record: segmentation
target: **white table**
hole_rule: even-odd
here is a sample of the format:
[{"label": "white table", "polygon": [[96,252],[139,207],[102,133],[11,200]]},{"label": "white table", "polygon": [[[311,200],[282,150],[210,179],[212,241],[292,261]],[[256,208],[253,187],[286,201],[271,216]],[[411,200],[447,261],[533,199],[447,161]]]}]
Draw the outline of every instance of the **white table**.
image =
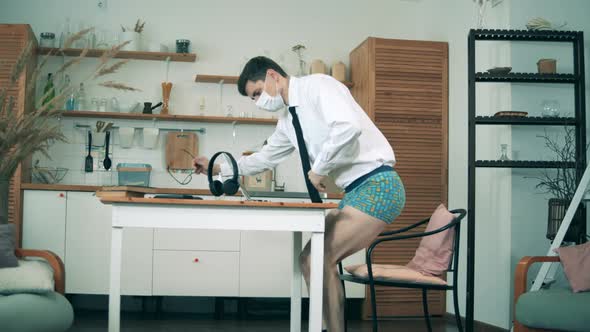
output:
[{"label": "white table", "polygon": [[323,259],[325,219],[326,210],[336,208],[337,204],[327,203],[296,203],[199,200],[141,198],[116,198],[102,197],[101,202],[112,205],[112,227],[109,304],[109,332],[116,332],[120,331],[120,297],[122,240],[123,228],[128,227],[233,230],[256,231],[284,231],[293,232],[293,241],[290,331],[297,332],[301,331],[301,273],[298,259],[301,249],[301,232],[311,232],[311,264],[310,285],[309,332],[320,332],[322,323]]}]

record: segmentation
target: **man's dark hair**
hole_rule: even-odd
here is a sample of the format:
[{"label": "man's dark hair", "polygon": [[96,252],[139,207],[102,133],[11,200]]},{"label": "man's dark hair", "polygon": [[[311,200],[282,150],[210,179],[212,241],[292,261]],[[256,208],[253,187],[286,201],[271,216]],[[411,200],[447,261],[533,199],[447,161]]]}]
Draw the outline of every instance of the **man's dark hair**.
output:
[{"label": "man's dark hair", "polygon": [[247,82],[251,81],[255,82],[259,80],[265,80],[267,71],[269,68],[274,70],[284,77],[288,76],[284,70],[275,62],[269,58],[262,56],[258,56],[253,58],[248,61],[239,77],[237,84],[239,93],[244,96],[247,96],[245,89]]}]

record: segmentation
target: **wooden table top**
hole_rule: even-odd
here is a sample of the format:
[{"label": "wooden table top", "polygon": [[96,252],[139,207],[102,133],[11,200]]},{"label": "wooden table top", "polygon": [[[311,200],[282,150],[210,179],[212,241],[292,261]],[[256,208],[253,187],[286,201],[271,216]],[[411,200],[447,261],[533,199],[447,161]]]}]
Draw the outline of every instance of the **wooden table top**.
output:
[{"label": "wooden table top", "polygon": [[332,209],[337,208],[339,204],[333,203],[314,203],[292,202],[276,202],[254,201],[219,200],[208,200],[186,199],[156,198],[130,197],[100,197],[101,202],[105,204],[121,203],[134,204],[152,204],[175,205],[213,206],[236,207],[249,207],[290,208]]}]

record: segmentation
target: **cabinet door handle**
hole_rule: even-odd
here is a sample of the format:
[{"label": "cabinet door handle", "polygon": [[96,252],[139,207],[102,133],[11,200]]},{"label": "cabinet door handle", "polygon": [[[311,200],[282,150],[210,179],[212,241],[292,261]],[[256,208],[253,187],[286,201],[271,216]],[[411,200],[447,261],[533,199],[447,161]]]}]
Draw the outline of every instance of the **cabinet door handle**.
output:
[{"label": "cabinet door handle", "polygon": [[199,262],[199,259],[198,258],[194,258],[194,262],[197,263]]},{"label": "cabinet door handle", "polygon": [[59,196],[61,198],[65,197],[64,193],[60,193]]}]

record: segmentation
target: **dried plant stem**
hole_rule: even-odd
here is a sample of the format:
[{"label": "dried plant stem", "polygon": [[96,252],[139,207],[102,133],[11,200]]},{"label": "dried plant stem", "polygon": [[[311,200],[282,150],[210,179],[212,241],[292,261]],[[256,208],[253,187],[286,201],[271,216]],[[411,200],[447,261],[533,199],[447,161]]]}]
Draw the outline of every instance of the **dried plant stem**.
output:
[{"label": "dried plant stem", "polygon": [[63,72],[70,67],[81,62],[83,58],[87,55],[88,51],[88,47],[85,47],[82,51],[80,55],[70,60],[65,63],[56,71],[56,75],[61,73]]},{"label": "dried plant stem", "polygon": [[[66,138],[61,131],[61,126],[55,122],[63,112],[63,105],[68,97],[75,89],[71,85],[57,94],[53,89],[44,93],[40,100],[47,102],[32,111],[25,113],[16,109],[15,97],[8,94],[13,88],[17,88],[21,77],[27,65],[32,62],[32,44],[30,43],[24,47],[12,68],[8,86],[0,86],[0,177],[6,177],[10,178],[20,163],[27,158],[35,153],[40,153],[49,158],[48,148],[55,142],[65,142]],[[105,52],[99,60],[99,65],[83,82],[115,72],[125,64],[127,60],[117,62],[111,66],[107,66],[108,61],[117,54],[122,47],[129,42],[125,42]],[[31,72],[26,72],[26,96],[31,96],[34,87],[41,70],[47,63],[49,56],[54,55],[54,50],[50,50],[42,59],[39,65]],[[57,70],[56,74],[62,73],[79,64],[87,54],[89,48],[84,48],[79,56],[66,62]],[[89,28],[76,33],[66,40],[60,51],[62,52],[93,29]],[[109,81],[101,84],[102,86],[127,91],[139,91],[122,83]],[[48,101],[48,99],[52,94],[56,95]],[[0,62],[3,67],[5,62]]]},{"label": "dried plant stem", "polygon": [[89,32],[95,29],[91,27],[80,31],[70,36],[64,43],[64,44],[60,50],[60,51],[64,52],[62,51],[69,48],[75,42],[82,38]]},{"label": "dried plant stem", "polygon": [[546,130],[540,137],[543,138],[545,146],[555,155],[554,161],[563,162],[565,165],[553,170],[544,169],[539,177],[530,177],[539,181],[536,187],[546,193],[553,195],[553,197],[566,200],[571,200],[577,188],[578,183],[575,169],[566,167],[568,166],[564,163],[576,161],[575,129],[570,127],[564,127],[565,132],[563,145],[558,144],[556,140],[550,137]]},{"label": "dried plant stem", "polygon": [[96,78],[110,74],[116,73],[117,70],[124,65],[130,61],[127,59],[125,60],[121,60],[110,66],[100,68],[96,74],[95,73],[94,78]]},{"label": "dried plant stem", "polygon": [[99,83],[100,86],[111,88],[119,90],[128,91],[141,91],[141,90],[128,86],[122,83],[111,81],[107,81],[105,82]]}]

